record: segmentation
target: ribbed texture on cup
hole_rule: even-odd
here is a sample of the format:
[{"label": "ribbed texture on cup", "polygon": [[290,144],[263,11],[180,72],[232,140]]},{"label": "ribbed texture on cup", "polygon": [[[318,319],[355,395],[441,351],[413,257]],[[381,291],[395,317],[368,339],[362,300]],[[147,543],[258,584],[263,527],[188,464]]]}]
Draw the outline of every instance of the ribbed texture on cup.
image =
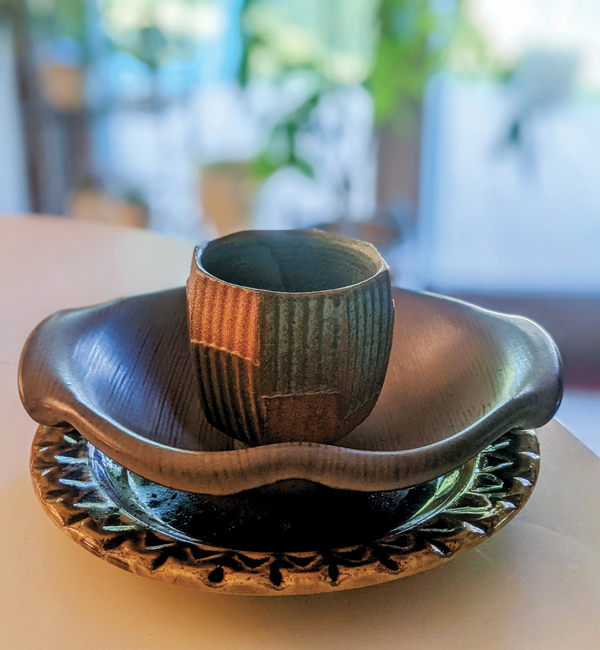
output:
[{"label": "ribbed texture on cup", "polygon": [[393,310],[388,274],[385,270],[368,282],[345,290],[312,294],[266,294],[261,305],[261,330],[260,343],[264,396],[280,396],[322,392],[339,393],[341,400],[343,416],[347,417],[380,392],[387,367],[392,338]]},{"label": "ribbed texture on cup", "polygon": [[194,260],[187,286],[188,298],[188,320],[192,358],[199,380],[199,394],[200,402],[209,422],[219,429],[233,434],[244,441],[252,443],[264,425],[265,411],[259,386],[259,333],[258,328],[260,296],[254,291],[221,282],[199,271]]},{"label": "ribbed texture on cup", "polygon": [[348,328],[348,340],[345,354],[348,364],[344,384],[344,392],[348,397],[348,417],[380,393],[385,376],[392,344],[394,312],[389,276],[386,270],[366,285],[351,290],[346,297],[346,305]]},{"label": "ribbed texture on cup", "polygon": [[392,342],[393,306],[388,271],[383,270],[367,282],[345,289],[311,293],[286,293],[266,292],[228,284],[209,276],[198,268],[194,259],[188,285],[188,307],[191,350],[199,381],[200,402],[209,422],[218,428],[250,444],[300,440],[332,442],[346,434],[369,414],[383,385]]},{"label": "ribbed texture on cup", "polygon": [[187,286],[190,333],[190,339],[193,343],[224,351],[256,365],[259,363],[259,334],[258,330],[260,294],[254,290],[228,284],[207,275],[198,270],[194,260],[192,270]]}]

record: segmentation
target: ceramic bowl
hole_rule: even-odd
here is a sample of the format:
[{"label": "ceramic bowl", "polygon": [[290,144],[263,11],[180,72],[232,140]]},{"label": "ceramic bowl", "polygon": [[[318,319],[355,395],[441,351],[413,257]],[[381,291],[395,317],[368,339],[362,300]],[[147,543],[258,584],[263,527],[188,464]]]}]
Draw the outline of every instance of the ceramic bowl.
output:
[{"label": "ceramic bowl", "polygon": [[559,405],[562,393],[560,356],[554,342],[542,328],[527,319],[490,312],[459,301],[430,294],[393,289],[396,314],[390,363],[380,398],[368,418],[337,444],[283,443],[239,449],[233,439],[209,425],[200,407],[189,349],[185,288],[122,299],[99,306],[56,313],[36,328],[25,345],[20,364],[19,383],[23,404],[33,419],[49,427],[69,423],[109,458],[147,479],[178,490],[209,494],[231,494],[289,479],[303,479],[334,488],[369,492],[399,489],[432,480],[464,464],[507,431],[540,427],[551,419]]}]

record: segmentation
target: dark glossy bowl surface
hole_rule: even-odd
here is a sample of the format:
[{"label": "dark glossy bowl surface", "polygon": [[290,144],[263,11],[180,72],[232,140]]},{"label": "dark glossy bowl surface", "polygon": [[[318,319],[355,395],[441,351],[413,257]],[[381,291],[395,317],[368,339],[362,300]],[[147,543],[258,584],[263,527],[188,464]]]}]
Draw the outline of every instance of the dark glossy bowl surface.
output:
[{"label": "dark glossy bowl surface", "polygon": [[395,319],[393,348],[383,391],[370,417],[337,444],[287,443],[245,448],[209,425],[200,409],[188,345],[185,289],[178,289],[128,298],[95,307],[59,312],[40,324],[28,341],[22,355],[19,381],[23,403],[33,419],[49,427],[69,423],[111,459],[150,480],[175,489],[207,494],[231,494],[289,479],[301,479],[340,489],[370,492],[402,489],[437,478],[462,465],[508,430],[538,428],[550,420],[559,406],[562,393],[560,356],[554,343],[543,329],[527,319],[499,314],[436,295],[394,289]]}]

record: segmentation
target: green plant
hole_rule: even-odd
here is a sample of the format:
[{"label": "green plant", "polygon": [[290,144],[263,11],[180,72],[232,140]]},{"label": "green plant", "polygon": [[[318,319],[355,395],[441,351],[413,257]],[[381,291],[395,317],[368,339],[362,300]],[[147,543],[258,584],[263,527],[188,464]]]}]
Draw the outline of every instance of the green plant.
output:
[{"label": "green plant", "polygon": [[411,127],[415,108],[421,102],[427,81],[432,73],[440,64],[443,40],[439,34],[437,42],[433,36],[437,29],[441,31],[441,20],[432,10],[430,0],[381,0],[379,10],[379,35],[373,68],[366,84],[373,96],[376,123],[381,124],[391,119],[397,128]]},{"label": "green plant", "polygon": [[262,152],[250,163],[249,168],[251,175],[258,180],[266,178],[283,166],[295,168],[309,177],[314,177],[312,166],[298,152],[296,147],[297,135],[307,125],[310,115],[320,100],[321,92],[316,91],[308,96],[297,108],[283,117],[272,129],[267,142]]},{"label": "green plant", "polygon": [[[371,52],[362,54],[362,66],[357,64],[355,73],[347,83],[361,83],[369,90],[373,98],[376,126],[391,122],[397,130],[409,130],[413,128],[427,82],[433,72],[440,66],[458,21],[459,0],[454,11],[432,10],[432,0],[365,0],[361,30]],[[277,3],[260,0],[245,0],[242,11],[243,55],[239,70],[239,82],[245,87],[266,68],[273,82],[280,82],[294,71],[303,70],[311,73],[315,80],[315,88],[301,103],[274,126],[262,152],[250,165],[255,176],[265,178],[281,166],[293,166],[309,176],[313,173],[310,164],[299,155],[296,148],[296,134],[308,126],[312,111],[325,93],[344,83],[339,74],[332,74],[326,57],[334,58],[334,47],[307,38],[304,47],[288,53],[276,28],[268,18],[268,12],[277,13]],[[332,27],[321,35],[321,40],[339,41],[339,29],[335,24],[335,16],[330,16]],[[335,4],[335,0],[324,0],[322,5]],[[336,3],[338,12],[344,9],[344,4]]]}]

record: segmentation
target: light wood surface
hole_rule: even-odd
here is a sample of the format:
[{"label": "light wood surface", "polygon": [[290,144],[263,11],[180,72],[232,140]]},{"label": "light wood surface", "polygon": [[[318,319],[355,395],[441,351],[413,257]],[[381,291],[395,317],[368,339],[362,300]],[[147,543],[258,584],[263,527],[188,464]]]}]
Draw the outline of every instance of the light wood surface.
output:
[{"label": "light wood surface", "polygon": [[269,599],[206,594],[133,576],[98,560],[75,545],[52,524],[37,503],[31,487],[28,466],[29,449],[36,426],[25,413],[18,398],[16,378],[19,355],[28,334],[41,319],[59,309],[97,303],[117,297],[182,285],[188,275],[193,243],[169,240],[144,232],[44,218],[1,218],[0,223],[0,458],[0,540],[3,565],[0,571],[0,647],[10,650],[28,648],[105,650],[223,648],[272,648],[282,650],[301,648],[454,649],[482,647],[489,649],[596,649],[600,635],[600,520],[598,475],[600,460],[555,421],[538,431],[543,452],[540,482],[524,512],[489,541],[435,570],[381,586],[329,595]]}]

